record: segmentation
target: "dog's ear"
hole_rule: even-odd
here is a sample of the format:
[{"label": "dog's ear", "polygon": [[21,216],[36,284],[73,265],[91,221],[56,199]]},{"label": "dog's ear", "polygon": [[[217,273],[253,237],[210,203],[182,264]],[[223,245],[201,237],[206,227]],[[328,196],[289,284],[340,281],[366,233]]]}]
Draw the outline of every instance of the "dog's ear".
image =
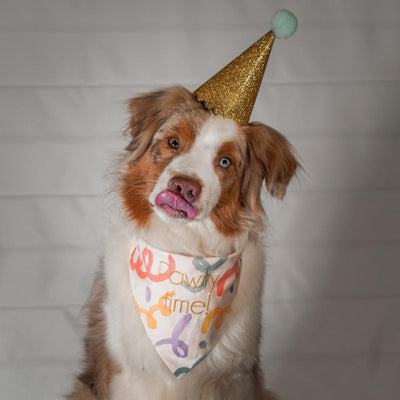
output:
[{"label": "dog's ear", "polygon": [[244,186],[247,193],[247,202],[250,207],[257,212],[263,211],[259,200],[262,181],[265,179],[266,185],[269,192],[275,198],[282,199],[285,195],[287,186],[294,175],[299,164],[295,156],[292,146],[284,136],[275,130],[261,123],[253,123],[245,128],[246,137],[248,142],[248,153],[250,168],[246,169],[244,180]]},{"label": "dog's ear", "polygon": [[137,160],[142,156],[149,146],[155,133],[168,118],[176,111],[182,108],[187,104],[194,101],[192,94],[183,87],[172,87],[143,94],[128,101],[128,106],[130,117],[125,133],[132,137],[130,142],[126,149],[134,154],[134,159]]}]

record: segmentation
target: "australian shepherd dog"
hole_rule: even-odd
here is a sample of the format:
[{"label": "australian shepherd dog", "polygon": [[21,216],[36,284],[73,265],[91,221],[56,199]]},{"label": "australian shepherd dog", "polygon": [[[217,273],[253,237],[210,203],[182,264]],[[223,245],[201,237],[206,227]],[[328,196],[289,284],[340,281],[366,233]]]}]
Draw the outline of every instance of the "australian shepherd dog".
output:
[{"label": "australian shepherd dog", "polygon": [[[88,320],[85,342],[84,365],[68,400],[160,400],[275,399],[264,387],[259,354],[262,299],[265,265],[263,234],[265,226],[265,214],[260,198],[263,181],[271,197],[282,199],[289,183],[299,165],[290,144],[282,134],[261,123],[254,123],[244,126],[207,110],[190,92],[180,86],[143,94],[128,101],[130,117],[126,131],[130,141],[117,163],[115,191],[118,199],[116,212],[105,239],[102,261],[87,304]],[[198,297],[206,288],[208,296]],[[185,260],[191,260],[182,273]],[[217,274],[219,266],[225,270]],[[202,271],[197,279],[194,273]]]}]

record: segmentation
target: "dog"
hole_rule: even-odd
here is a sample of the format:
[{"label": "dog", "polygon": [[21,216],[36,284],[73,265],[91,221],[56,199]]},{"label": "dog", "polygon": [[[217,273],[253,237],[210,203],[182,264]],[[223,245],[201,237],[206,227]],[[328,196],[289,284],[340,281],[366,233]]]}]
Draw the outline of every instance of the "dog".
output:
[{"label": "dog", "polygon": [[[115,192],[118,199],[117,210],[105,241],[104,255],[87,304],[88,318],[83,371],[77,378],[69,400],[94,400],[161,399],[165,400],[276,399],[264,386],[259,357],[259,346],[261,331],[261,309],[265,264],[263,238],[265,215],[260,198],[264,181],[269,194],[274,198],[283,199],[288,185],[299,165],[292,146],[282,134],[260,122],[242,126],[232,120],[213,114],[184,87],[172,87],[144,94],[130,100],[128,104],[130,115],[127,131],[130,141],[118,162]],[[177,379],[160,356],[161,349],[170,347],[151,342],[145,328],[150,320],[154,325],[161,316],[162,308],[150,315],[137,304],[130,282],[130,274],[136,274],[132,269],[132,235],[150,247],[167,253],[193,257],[219,257],[231,254],[240,254],[240,284],[236,286],[233,302],[225,310],[223,325],[214,338],[213,348],[195,366],[178,370],[188,372]],[[201,312],[206,303],[197,301],[190,306],[193,315]],[[204,284],[214,284],[208,270],[204,276]],[[171,313],[172,299],[162,310]],[[216,330],[220,321],[214,321],[209,330]],[[139,263],[141,273],[151,273]]]}]

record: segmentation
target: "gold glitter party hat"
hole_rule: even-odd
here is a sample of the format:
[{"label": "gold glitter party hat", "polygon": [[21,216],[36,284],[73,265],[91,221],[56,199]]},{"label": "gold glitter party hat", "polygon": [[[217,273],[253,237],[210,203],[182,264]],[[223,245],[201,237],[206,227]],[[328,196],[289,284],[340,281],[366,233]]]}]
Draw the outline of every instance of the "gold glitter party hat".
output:
[{"label": "gold glitter party hat", "polygon": [[268,60],[275,38],[288,38],[297,30],[297,20],[295,16],[287,10],[279,10],[273,16],[271,23],[272,30],[266,34],[212,77],[205,83],[197,89],[194,93],[198,101],[202,102],[206,108],[212,110],[215,114],[232,119],[242,125],[247,125],[258,93]]}]

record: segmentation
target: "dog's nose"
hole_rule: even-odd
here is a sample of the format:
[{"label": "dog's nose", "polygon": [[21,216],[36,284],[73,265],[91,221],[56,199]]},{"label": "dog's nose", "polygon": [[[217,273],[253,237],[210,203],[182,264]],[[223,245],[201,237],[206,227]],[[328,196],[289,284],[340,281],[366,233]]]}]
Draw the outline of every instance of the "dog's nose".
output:
[{"label": "dog's nose", "polygon": [[174,193],[179,195],[191,204],[199,197],[202,190],[201,185],[195,180],[183,177],[175,177],[170,180],[168,185],[168,189]]}]

